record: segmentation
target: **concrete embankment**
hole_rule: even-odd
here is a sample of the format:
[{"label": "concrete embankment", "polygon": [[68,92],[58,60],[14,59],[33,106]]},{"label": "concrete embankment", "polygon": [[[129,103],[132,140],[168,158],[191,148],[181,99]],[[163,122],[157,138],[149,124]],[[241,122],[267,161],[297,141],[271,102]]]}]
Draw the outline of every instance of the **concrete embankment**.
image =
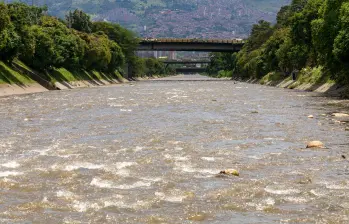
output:
[{"label": "concrete embankment", "polygon": [[293,80],[291,76],[285,76],[279,73],[270,73],[260,79],[252,78],[246,79],[236,78],[236,80],[255,84],[259,84],[278,87],[281,88],[285,88],[298,90],[315,92],[322,93],[327,96],[349,98],[349,84],[342,84],[330,79],[328,76],[323,76],[313,72],[309,72],[308,74],[304,74],[304,72],[298,75],[297,80]]},{"label": "concrete embankment", "polygon": [[117,71],[112,74],[106,74],[95,71],[83,71],[73,72],[62,68],[43,73],[35,71],[19,61],[15,61],[11,66],[1,61],[0,62],[0,96],[6,96],[10,95],[34,93],[52,90],[64,90],[77,88],[92,87],[123,83],[128,82],[128,80],[123,78]]},{"label": "concrete embankment", "polygon": [[[43,92],[52,90],[52,88],[47,88],[42,85],[38,83],[34,82],[35,83],[21,84],[0,84],[0,96],[16,95]],[[82,80],[69,82],[63,81],[65,82],[54,82],[53,86],[55,90],[65,90],[79,88],[94,87],[108,85],[124,83],[129,81],[125,79],[121,80],[113,79],[112,81],[110,80]]]},{"label": "concrete embankment", "polygon": [[[49,84],[43,85],[33,80],[27,83],[22,83],[18,84],[14,83],[8,84],[9,83],[0,84],[0,97],[3,96],[25,94],[42,92],[54,90],[66,90],[78,88],[98,87],[101,86],[111,85],[127,83],[131,81],[122,77],[117,78],[111,79],[105,80],[107,79],[96,79],[86,80],[64,81],[56,82],[53,84]],[[132,81],[141,81],[145,80],[161,78],[162,77],[155,76],[151,77],[138,77],[133,79]]]},{"label": "concrete embankment", "polygon": [[24,94],[42,92],[49,91],[49,90],[37,83],[33,83],[24,85],[12,84],[0,84],[0,96],[6,96],[11,95]]}]

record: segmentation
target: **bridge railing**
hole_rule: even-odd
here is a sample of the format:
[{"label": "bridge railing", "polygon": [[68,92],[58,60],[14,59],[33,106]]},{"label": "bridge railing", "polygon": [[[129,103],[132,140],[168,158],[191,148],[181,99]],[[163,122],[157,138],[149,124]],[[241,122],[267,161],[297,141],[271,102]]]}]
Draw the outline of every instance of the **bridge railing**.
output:
[{"label": "bridge railing", "polygon": [[192,43],[229,43],[236,44],[241,43],[241,44],[245,43],[245,41],[241,39],[199,39],[195,38],[191,39],[183,38],[145,38],[140,40],[142,41],[140,42],[149,43]]}]

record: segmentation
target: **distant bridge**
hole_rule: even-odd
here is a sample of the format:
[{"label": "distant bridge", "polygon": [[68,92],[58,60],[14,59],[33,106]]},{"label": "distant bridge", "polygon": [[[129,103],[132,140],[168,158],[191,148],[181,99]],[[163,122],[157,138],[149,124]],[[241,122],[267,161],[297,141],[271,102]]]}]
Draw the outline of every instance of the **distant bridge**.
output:
[{"label": "distant bridge", "polygon": [[176,68],[176,73],[201,73],[206,71],[206,68],[204,67],[202,68],[195,67],[191,68]]},{"label": "distant bridge", "polygon": [[209,64],[210,62],[209,60],[191,61],[178,61],[172,60],[168,60],[166,61],[161,61],[165,64]]},{"label": "distant bridge", "polygon": [[137,51],[192,51],[215,52],[239,52],[244,44],[244,41],[240,39],[225,40],[213,39],[206,39],[208,40],[200,39],[174,39],[162,38],[158,39],[158,38],[151,39],[147,38],[141,40],[138,46]]}]

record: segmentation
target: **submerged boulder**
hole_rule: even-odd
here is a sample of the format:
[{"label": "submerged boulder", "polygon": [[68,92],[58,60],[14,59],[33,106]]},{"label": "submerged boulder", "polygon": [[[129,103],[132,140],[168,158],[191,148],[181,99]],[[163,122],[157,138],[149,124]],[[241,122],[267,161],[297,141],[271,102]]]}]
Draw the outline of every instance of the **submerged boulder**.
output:
[{"label": "submerged boulder", "polygon": [[228,175],[239,176],[239,171],[238,171],[234,169],[227,169],[219,172],[221,173],[219,174],[224,174]]},{"label": "submerged boulder", "polygon": [[320,141],[311,141],[310,143],[309,141],[306,147],[307,148],[324,148],[324,144]]},{"label": "submerged boulder", "polygon": [[337,117],[349,117],[349,114],[343,113],[333,113],[332,116]]}]

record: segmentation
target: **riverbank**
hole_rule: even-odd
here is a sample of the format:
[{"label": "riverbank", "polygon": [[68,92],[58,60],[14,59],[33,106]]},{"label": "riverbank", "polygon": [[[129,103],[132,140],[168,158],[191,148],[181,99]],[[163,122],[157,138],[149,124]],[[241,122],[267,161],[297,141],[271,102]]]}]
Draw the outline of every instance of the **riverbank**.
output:
[{"label": "riverbank", "polygon": [[296,80],[293,80],[291,76],[285,76],[279,72],[272,72],[266,75],[260,79],[254,78],[243,79],[239,78],[235,78],[235,80],[249,83],[265,85],[278,87],[283,88],[314,92],[322,93],[328,96],[334,97],[349,98],[349,85],[343,84],[336,81],[330,78],[330,76],[322,74],[321,69],[319,68],[314,68],[312,69],[308,68],[304,69],[297,74]]},{"label": "riverbank", "polygon": [[139,81],[148,79],[159,78],[158,76],[148,77],[138,77],[131,80],[125,79],[120,73],[116,71],[112,73],[106,73],[95,71],[87,71],[83,70],[75,71],[70,71],[64,68],[55,69],[44,73],[35,71],[24,64],[20,61],[14,61],[11,66],[1,61],[0,62],[0,97],[3,96],[15,95],[32,93],[43,92],[53,90],[65,90],[69,89],[93,87],[125,83],[132,81]]}]

